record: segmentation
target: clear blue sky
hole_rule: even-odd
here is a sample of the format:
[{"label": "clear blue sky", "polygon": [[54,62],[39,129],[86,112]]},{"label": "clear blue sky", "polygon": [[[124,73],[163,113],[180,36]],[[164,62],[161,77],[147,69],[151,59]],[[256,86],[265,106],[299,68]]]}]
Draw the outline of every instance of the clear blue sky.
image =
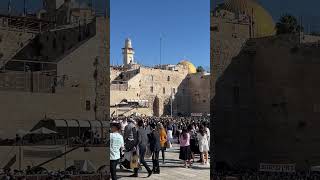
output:
[{"label": "clear blue sky", "polygon": [[[319,9],[320,5],[320,1],[318,0],[304,0],[306,1],[300,0],[257,0],[273,17],[273,18],[276,23],[281,15],[288,13],[291,14],[295,16],[299,19],[300,15],[302,18],[306,33],[307,31],[308,33],[310,28],[311,30],[309,31],[320,31],[320,13]],[[217,3],[225,2],[222,0],[211,0],[211,8],[215,7]]]},{"label": "clear blue sky", "polygon": [[119,0],[111,0],[110,5],[111,11],[110,16],[111,40],[110,44],[111,48],[111,53],[110,58],[112,64],[122,64],[122,59],[121,48],[123,48],[125,39],[129,36],[132,40],[132,44],[136,54],[135,58],[140,63],[146,65],[154,65],[160,63],[160,37],[162,33],[162,64],[175,64],[185,58],[191,61],[197,66],[201,65],[209,70],[210,64],[210,0]]}]

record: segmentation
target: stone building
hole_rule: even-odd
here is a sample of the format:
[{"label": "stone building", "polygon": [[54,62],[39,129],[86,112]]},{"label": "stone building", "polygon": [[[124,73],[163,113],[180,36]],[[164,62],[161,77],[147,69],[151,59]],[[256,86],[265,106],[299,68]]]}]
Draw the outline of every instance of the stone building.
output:
[{"label": "stone building", "polygon": [[[259,169],[260,163],[267,163],[272,165],[283,164],[294,164],[297,170],[307,170],[312,166],[319,165],[320,159],[318,153],[320,146],[317,129],[318,129],[319,110],[317,93],[319,89],[318,85],[319,79],[316,74],[319,70],[319,37],[297,34],[274,36],[256,36],[246,39],[239,52],[235,54],[216,80],[215,91],[212,104],[214,116],[214,149],[216,168],[227,167],[234,169]],[[213,33],[211,42],[215,43],[214,37],[220,33]],[[212,62],[215,63],[216,54],[211,54]]]},{"label": "stone building", "polygon": [[125,46],[123,49],[123,66],[115,67],[111,67],[110,73],[111,71],[110,80],[111,84],[110,89],[110,114],[113,116],[139,114],[150,116],[175,115],[182,115],[189,116],[192,112],[199,113],[209,114],[209,97],[210,93],[209,88],[210,82],[208,74],[203,74],[197,73],[194,65],[186,60],[181,61],[178,65],[160,65],[153,67],[147,67],[135,63],[134,58],[134,53],[130,39],[125,40]]},{"label": "stone building", "polygon": [[[69,142],[69,131],[66,135],[61,129],[72,128],[79,132],[79,136],[86,130],[91,129],[98,132],[101,139],[108,139],[109,129],[108,119],[109,115],[109,105],[108,88],[109,78],[104,75],[108,73],[109,43],[109,17],[103,16],[97,16],[82,26],[62,26],[51,27],[45,30],[37,26],[44,20],[20,17],[3,17],[4,22],[13,22],[4,18],[18,18],[18,21],[23,21],[30,24],[39,23],[33,26],[21,27],[14,24],[2,24],[0,31],[0,36],[3,37],[0,43],[0,50],[3,55],[1,60],[2,64],[0,76],[0,97],[2,101],[0,111],[0,133],[0,154],[7,157],[0,161],[0,166],[3,167],[9,163],[13,169],[25,169],[29,165],[34,166],[51,158],[74,147],[63,143]],[[89,160],[97,168],[108,164],[106,146],[94,147],[88,146],[91,152],[84,152],[82,147],[68,154],[65,162],[64,156],[45,165],[44,169],[55,170],[75,165],[76,161]],[[20,147],[16,144],[2,145],[4,139],[14,140],[18,133],[32,131],[41,121],[44,127],[52,127],[59,135],[63,134],[64,138],[59,138],[58,144],[43,144],[31,145],[27,143]],[[54,122],[52,124],[45,122]]]},{"label": "stone building", "polygon": [[216,109],[215,136],[216,143],[215,148],[217,162],[223,161],[233,167],[258,168],[260,163],[279,164],[295,164],[298,170],[307,170],[311,166],[318,165],[320,161],[318,154],[320,144],[317,135],[319,113],[317,92],[319,88],[317,84],[319,80],[316,76],[318,70],[319,48],[318,42],[311,41],[319,41],[319,37],[306,36],[305,40],[301,40],[300,35],[285,35],[264,38],[250,39],[244,48],[237,57],[233,59],[231,63],[216,84],[215,109]]},{"label": "stone building", "polygon": [[274,27],[274,23],[271,16],[269,14],[264,8],[255,1],[251,0],[227,0],[222,4],[217,7],[211,13],[211,23],[210,27],[211,41],[211,72],[213,76],[212,83],[212,95],[214,95],[214,88],[215,82],[228,66],[230,63],[233,57],[235,57],[240,51],[247,39],[260,37],[271,36],[275,34]]},{"label": "stone building", "polygon": [[88,21],[90,21],[95,12],[93,11],[91,7],[87,6],[84,6],[79,2],[75,0],[43,0],[43,9],[38,12],[37,17],[41,19],[53,22],[59,26],[60,25],[80,24],[84,24]]}]

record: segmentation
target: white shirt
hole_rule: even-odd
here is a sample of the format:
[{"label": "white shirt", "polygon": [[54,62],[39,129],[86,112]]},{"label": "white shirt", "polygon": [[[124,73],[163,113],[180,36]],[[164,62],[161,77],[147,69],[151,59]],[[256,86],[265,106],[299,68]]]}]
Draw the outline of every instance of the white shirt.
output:
[{"label": "white shirt", "polygon": [[124,130],[128,123],[126,122],[128,121],[122,121],[121,124],[121,131],[125,131]]},{"label": "white shirt", "polygon": [[120,148],[124,147],[124,143],[123,136],[118,133],[110,133],[110,160],[116,160],[120,159]]},{"label": "white shirt", "polygon": [[206,131],[208,136],[210,137],[210,131],[208,127],[206,127]]}]

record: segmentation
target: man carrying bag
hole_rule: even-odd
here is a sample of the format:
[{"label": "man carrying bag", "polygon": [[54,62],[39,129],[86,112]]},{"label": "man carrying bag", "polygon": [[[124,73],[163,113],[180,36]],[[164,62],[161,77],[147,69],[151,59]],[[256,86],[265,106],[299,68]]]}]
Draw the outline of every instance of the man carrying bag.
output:
[{"label": "man carrying bag", "polygon": [[[143,123],[144,125],[143,120],[140,120],[138,123],[137,138],[138,136],[137,141],[138,139],[136,147],[138,148],[139,156],[140,163],[147,169],[148,173],[148,177],[150,177],[152,175],[152,171],[146,162],[144,158],[146,152],[146,148],[148,144],[149,140],[148,139],[147,132],[144,128]],[[133,174],[129,177],[138,177],[138,172],[139,168],[137,167],[138,168],[134,168],[134,174]]]}]

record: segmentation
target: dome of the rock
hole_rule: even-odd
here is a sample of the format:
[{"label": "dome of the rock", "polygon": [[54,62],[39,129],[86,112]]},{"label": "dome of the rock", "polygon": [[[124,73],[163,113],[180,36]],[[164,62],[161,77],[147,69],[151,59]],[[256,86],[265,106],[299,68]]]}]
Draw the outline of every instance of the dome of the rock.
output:
[{"label": "dome of the rock", "polygon": [[196,71],[196,67],[189,61],[185,60],[183,60],[179,62],[179,65],[182,65],[188,68],[188,73],[191,74],[198,72]]},{"label": "dome of the rock", "polygon": [[272,17],[257,1],[253,0],[226,0],[225,4],[224,5],[224,9],[235,13],[241,13],[249,15],[253,19],[254,25],[253,25],[256,37],[260,37],[271,36],[275,34],[275,24]]}]

